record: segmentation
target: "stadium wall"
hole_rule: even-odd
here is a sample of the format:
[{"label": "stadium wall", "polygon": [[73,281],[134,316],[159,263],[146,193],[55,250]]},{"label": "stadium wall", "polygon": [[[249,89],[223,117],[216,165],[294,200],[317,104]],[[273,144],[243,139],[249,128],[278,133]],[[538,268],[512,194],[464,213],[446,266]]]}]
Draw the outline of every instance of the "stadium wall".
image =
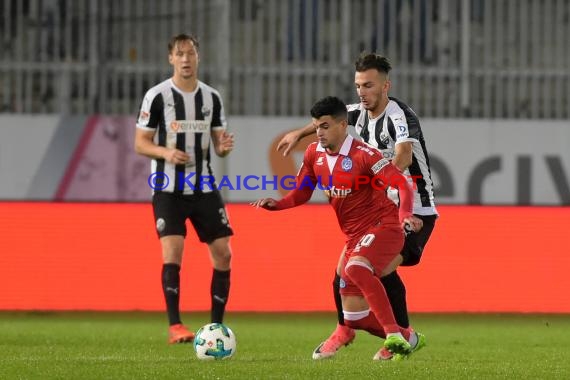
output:
[{"label": "stadium wall", "polygon": [[[51,117],[2,116],[0,122],[3,134],[0,144],[0,199],[19,200],[132,202],[149,200],[151,191],[147,183],[150,167],[149,160],[133,153],[134,118],[119,116],[64,117],[60,119]],[[567,146],[570,139],[570,129],[566,121],[477,120],[425,119],[422,124],[429,151],[438,204],[525,205],[570,205],[570,151]],[[236,133],[236,147],[230,159],[213,161],[216,175],[226,174],[234,184],[238,176],[254,175],[272,177],[296,174],[301,161],[304,148],[313,138],[306,138],[287,159],[275,151],[276,144],[284,133],[292,128],[306,124],[307,118],[293,118],[231,117],[230,129]],[[260,187],[256,190],[224,190],[225,199],[231,202],[247,202],[263,196],[280,196],[279,191]],[[324,196],[318,192],[314,197],[314,202],[325,202]],[[26,159],[20,158],[22,152],[26,152]]]},{"label": "stadium wall", "polygon": [[[0,202],[0,290],[0,310],[164,310],[160,284],[160,264],[159,242],[154,233],[150,204],[80,203],[34,203]],[[441,215],[420,267],[400,269],[408,288],[409,309],[413,312],[525,312],[570,313],[570,300],[568,296],[570,259],[563,231],[570,223],[570,207],[506,207],[440,206]],[[228,211],[236,234],[232,241],[234,254],[232,286],[228,311],[333,311],[331,288],[333,272],[343,241],[332,210],[327,205],[308,205],[295,209],[274,213],[254,209],[245,204],[229,204]],[[183,264],[181,306],[184,311],[209,309],[209,291],[211,271],[206,248],[190,233]]]}]

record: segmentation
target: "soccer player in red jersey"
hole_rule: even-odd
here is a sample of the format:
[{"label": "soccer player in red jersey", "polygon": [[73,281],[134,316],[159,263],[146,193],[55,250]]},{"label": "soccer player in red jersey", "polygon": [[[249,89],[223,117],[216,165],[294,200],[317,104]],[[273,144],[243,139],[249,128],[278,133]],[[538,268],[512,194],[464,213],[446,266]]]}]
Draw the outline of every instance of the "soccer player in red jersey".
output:
[{"label": "soccer player in red jersey", "polygon": [[[251,205],[271,210],[281,210],[298,206],[307,202],[317,186],[324,189],[335,212],[340,226],[346,237],[346,251],[342,265],[341,280],[341,293],[345,324],[354,329],[360,329],[385,339],[383,348],[402,358],[411,352],[412,347],[408,341],[410,332],[397,324],[380,277],[388,275],[395,270],[399,262],[398,256],[404,244],[404,225],[417,232],[422,228],[422,220],[413,215],[413,190],[399,169],[382,156],[381,152],[349,136],[346,105],[337,97],[326,97],[315,103],[311,110],[312,121],[317,131],[318,143],[312,143],[306,150],[302,166],[297,177],[297,185],[289,194],[279,201],[269,198],[259,199]],[[387,186],[398,188],[400,197],[399,209],[386,195]]]},{"label": "soccer player in red jersey", "polygon": [[[389,76],[392,66],[387,58],[377,54],[364,53],[355,61],[355,74],[354,81],[360,102],[356,104],[347,105],[348,123],[363,141],[377,149],[414,182],[414,215],[423,220],[423,227],[418,233],[410,232],[406,234],[404,246],[400,254],[401,266],[414,266],[419,264],[438,217],[433,190],[433,182],[431,177],[429,156],[418,116],[408,105],[397,99],[387,95],[392,86]],[[317,360],[334,356],[341,347],[350,344],[355,338],[355,332],[345,324],[340,291],[340,268],[344,258],[344,248],[339,259],[332,285],[338,323],[331,335],[314,350],[312,358]],[[424,337],[413,332],[408,316],[405,284],[396,270],[389,275],[383,276],[381,280],[390,301],[396,321],[400,326],[410,329],[410,342],[414,353],[426,345]],[[312,121],[304,127],[287,133],[280,141],[277,148],[286,156],[302,137],[317,133]],[[396,357],[384,349],[377,356],[377,360],[392,360]],[[399,201],[397,191],[389,189],[389,196],[397,205]]]}]

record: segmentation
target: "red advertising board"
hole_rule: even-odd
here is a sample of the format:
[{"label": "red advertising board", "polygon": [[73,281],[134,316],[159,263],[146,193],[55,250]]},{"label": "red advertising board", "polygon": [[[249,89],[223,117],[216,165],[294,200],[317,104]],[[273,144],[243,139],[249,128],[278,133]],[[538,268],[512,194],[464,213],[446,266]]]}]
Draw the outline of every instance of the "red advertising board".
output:
[{"label": "red advertising board", "polygon": [[[162,310],[164,306],[160,283],[161,259],[159,241],[156,237],[150,204],[30,203],[0,203],[0,310]],[[570,257],[564,232],[570,224],[570,208],[494,207],[447,206],[438,208],[441,214],[420,266],[400,269],[407,286],[409,310],[413,312],[570,312],[570,297],[566,294],[570,286]],[[230,204],[228,210],[235,233],[231,243],[233,251],[232,284],[228,311],[310,311],[333,310],[332,281],[336,262],[344,241],[332,210],[328,205],[309,205],[281,212],[258,211],[245,204]],[[208,310],[211,269],[206,246],[199,243],[190,226],[182,272],[181,306],[183,310]]]}]

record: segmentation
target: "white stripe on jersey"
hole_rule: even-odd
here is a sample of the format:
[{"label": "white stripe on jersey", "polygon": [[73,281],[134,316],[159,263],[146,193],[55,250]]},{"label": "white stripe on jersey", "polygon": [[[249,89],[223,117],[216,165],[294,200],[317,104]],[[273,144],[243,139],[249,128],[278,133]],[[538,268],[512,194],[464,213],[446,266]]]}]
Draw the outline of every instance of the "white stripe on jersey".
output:
[{"label": "white stripe on jersey", "polygon": [[[412,121],[408,119],[403,108],[394,100],[389,100],[387,107],[381,115],[374,119],[369,119],[366,111],[361,103],[347,105],[347,112],[357,115],[354,127],[358,135],[367,137],[365,142],[381,151],[384,157],[392,160],[395,155],[395,145],[404,142],[412,142],[412,165],[405,170],[404,174],[410,177],[410,167],[415,164],[414,170],[418,169],[421,175],[425,182],[425,186],[421,189],[416,186],[414,188],[414,206],[413,213],[421,215],[432,215],[437,214],[433,191],[433,184],[427,161],[427,150],[422,146],[423,136],[417,119],[413,120],[414,126],[410,128]],[[363,128],[367,128],[367,133],[363,133]],[[393,127],[391,131],[389,127],[390,123]],[[429,206],[424,200],[429,200]],[[408,177],[410,182],[414,178]],[[424,199],[422,206],[422,194]],[[349,116],[349,120],[354,119]]]},{"label": "white stripe on jersey", "polygon": [[[216,90],[202,82],[198,81],[197,89],[191,93],[185,92],[176,87],[170,78],[149,89],[143,100],[136,127],[146,130],[155,131],[154,141],[157,145],[183,150],[190,156],[190,160],[183,168],[164,161],[153,159],[151,163],[151,173],[162,171],[169,179],[169,184],[161,191],[172,192],[183,190],[183,194],[193,194],[194,190],[199,184],[198,175],[213,175],[210,168],[210,156],[209,149],[212,129],[223,129],[227,127],[221,97]],[[208,184],[201,187],[203,192],[211,192],[212,188]],[[192,187],[186,183],[185,178],[189,178]],[[201,104],[200,110],[195,108]],[[199,135],[200,141],[195,140]]]}]

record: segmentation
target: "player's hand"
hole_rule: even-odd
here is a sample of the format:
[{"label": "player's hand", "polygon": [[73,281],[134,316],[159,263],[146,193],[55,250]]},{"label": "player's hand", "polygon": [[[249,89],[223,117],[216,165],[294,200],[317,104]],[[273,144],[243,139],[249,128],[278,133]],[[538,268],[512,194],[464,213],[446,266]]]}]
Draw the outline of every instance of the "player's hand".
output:
[{"label": "player's hand", "polygon": [[165,153],[163,158],[168,162],[177,165],[189,163],[190,157],[188,154],[183,151],[176,149],[167,149],[166,153]]},{"label": "player's hand", "polygon": [[277,146],[277,151],[279,151],[283,150],[283,155],[284,157],[288,155],[292,149],[296,146],[299,141],[301,137],[301,133],[298,131],[292,131],[288,133],[279,141],[279,142]]},{"label": "player's hand", "polygon": [[219,137],[217,147],[218,147],[217,152],[218,156],[223,157],[227,155],[233,150],[234,146],[234,135],[233,133],[229,133],[225,130]]},{"label": "player's hand", "polygon": [[419,232],[423,226],[423,221],[419,218],[415,216],[411,216],[404,219],[402,224],[402,228],[407,232],[413,231],[414,232]]},{"label": "player's hand", "polygon": [[250,203],[253,207],[260,208],[260,207],[265,209],[270,210],[274,208],[277,202],[275,199],[271,198],[263,198],[256,201]]}]

